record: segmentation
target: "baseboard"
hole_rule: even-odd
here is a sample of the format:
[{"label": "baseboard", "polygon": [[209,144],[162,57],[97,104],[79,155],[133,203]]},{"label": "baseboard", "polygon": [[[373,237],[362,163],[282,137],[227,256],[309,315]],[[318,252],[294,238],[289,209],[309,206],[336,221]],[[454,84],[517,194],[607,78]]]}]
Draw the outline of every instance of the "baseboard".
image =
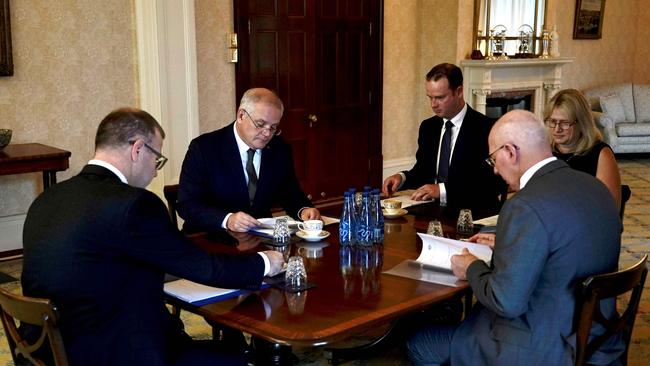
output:
[{"label": "baseboard", "polygon": [[3,235],[0,235],[0,258],[4,252],[8,252],[15,253],[14,250],[22,250],[22,238],[23,226],[26,215],[22,214],[23,215],[15,215],[3,217],[0,217],[0,231]]},{"label": "baseboard", "polygon": [[383,179],[389,176],[404,170],[408,170],[412,168],[415,163],[415,157],[409,157],[407,158],[401,158],[388,160],[384,160],[383,169]]}]

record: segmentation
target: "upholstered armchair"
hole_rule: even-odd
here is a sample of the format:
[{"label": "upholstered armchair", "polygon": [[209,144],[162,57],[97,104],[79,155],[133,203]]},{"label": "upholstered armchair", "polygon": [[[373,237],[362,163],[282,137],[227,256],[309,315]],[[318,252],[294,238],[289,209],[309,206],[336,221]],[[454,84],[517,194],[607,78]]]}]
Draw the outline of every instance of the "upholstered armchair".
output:
[{"label": "upholstered armchair", "polygon": [[615,153],[631,153],[650,152],[650,84],[640,84],[625,83],[614,85],[585,90],[584,93],[590,104],[597,124],[603,133],[605,141],[610,145]]}]

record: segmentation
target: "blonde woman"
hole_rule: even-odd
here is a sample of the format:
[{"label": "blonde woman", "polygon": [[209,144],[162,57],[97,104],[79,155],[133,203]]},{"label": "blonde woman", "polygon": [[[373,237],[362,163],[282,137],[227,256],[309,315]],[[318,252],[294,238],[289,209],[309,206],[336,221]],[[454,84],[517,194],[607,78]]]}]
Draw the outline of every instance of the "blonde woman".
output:
[{"label": "blonde woman", "polygon": [[611,147],[604,142],[602,136],[595,123],[587,101],[582,93],[574,89],[567,89],[559,92],[551,99],[545,110],[544,121],[549,131],[554,155],[565,162],[574,169],[582,171],[592,175],[604,183],[612,195],[619,208],[621,204],[621,183],[619,171],[615,157]]}]

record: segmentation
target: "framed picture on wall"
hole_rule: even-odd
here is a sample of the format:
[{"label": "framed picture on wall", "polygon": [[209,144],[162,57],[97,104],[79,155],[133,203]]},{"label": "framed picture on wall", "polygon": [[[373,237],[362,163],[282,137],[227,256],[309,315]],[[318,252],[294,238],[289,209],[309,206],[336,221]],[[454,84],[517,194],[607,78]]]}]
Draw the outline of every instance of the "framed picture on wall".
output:
[{"label": "framed picture on wall", "polygon": [[576,0],[576,9],[575,14],[573,39],[600,39],[602,35],[602,31],[605,5],[605,0]]},{"label": "framed picture on wall", "polygon": [[9,76],[13,75],[12,47],[11,44],[10,16],[9,9],[9,0],[0,0],[0,76]]}]

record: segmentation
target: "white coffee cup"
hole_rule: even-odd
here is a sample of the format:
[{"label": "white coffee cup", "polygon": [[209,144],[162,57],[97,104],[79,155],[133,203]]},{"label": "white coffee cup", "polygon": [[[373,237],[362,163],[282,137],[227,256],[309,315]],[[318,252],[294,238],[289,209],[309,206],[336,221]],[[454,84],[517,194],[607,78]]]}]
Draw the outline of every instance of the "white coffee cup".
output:
[{"label": "white coffee cup", "polygon": [[315,237],[319,235],[322,231],[323,225],[323,221],[319,220],[306,220],[306,221],[298,223],[298,227],[303,231],[310,237]]},{"label": "white coffee cup", "polygon": [[401,201],[389,199],[387,199],[383,201],[383,206],[386,212],[391,215],[399,213],[401,209],[402,203]]}]

